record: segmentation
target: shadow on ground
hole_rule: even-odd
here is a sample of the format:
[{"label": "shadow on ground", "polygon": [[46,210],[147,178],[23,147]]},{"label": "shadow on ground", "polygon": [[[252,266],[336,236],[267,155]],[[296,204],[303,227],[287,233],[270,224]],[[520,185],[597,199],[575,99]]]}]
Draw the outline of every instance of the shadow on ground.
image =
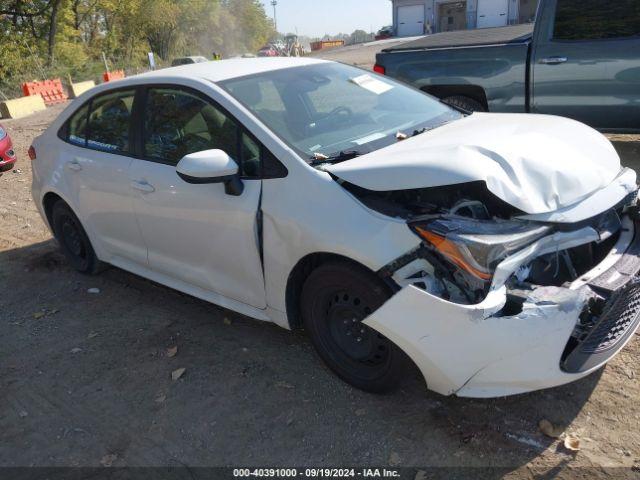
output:
[{"label": "shadow on ground", "polygon": [[[568,425],[580,411],[598,382],[601,372],[565,387],[508,398],[485,400],[446,398],[426,391],[422,380],[414,374],[396,394],[377,396],[360,392],[342,383],[322,366],[303,332],[290,332],[222,309],[113,268],[95,277],[81,276],[70,269],[52,241],[0,253],[0,284],[3,320],[0,324],[0,386],[5,406],[0,412],[0,466],[97,466],[108,457],[114,466],[191,465],[318,465],[503,466],[512,469],[528,463],[549,446],[552,440],[538,433],[537,422],[544,417],[559,425]],[[179,368],[187,369],[180,380],[171,381],[171,372]],[[177,345],[178,355],[169,359],[165,349]],[[88,288],[100,288],[99,294],[87,293]]]}]

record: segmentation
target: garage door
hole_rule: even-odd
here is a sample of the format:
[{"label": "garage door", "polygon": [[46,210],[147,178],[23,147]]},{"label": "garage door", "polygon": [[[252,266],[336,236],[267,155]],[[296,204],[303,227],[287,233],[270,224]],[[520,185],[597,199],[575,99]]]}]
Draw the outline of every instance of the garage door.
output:
[{"label": "garage door", "polygon": [[425,12],[424,5],[413,5],[411,6],[404,6],[398,7],[398,36],[402,37],[424,35],[424,24]]},{"label": "garage door", "polygon": [[482,28],[506,26],[508,22],[508,0],[478,0],[478,13],[477,28]]}]

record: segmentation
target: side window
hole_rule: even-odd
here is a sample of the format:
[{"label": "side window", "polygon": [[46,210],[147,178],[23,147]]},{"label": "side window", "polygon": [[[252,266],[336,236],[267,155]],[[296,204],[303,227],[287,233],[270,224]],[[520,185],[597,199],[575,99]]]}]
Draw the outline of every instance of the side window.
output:
[{"label": "side window", "polygon": [[261,175],[261,149],[259,144],[250,137],[247,133],[242,133],[241,152],[241,176],[259,178]]},{"label": "side window", "polygon": [[68,130],[66,140],[70,143],[85,147],[86,145],[86,137],[87,123],[89,108],[89,104],[87,103],[76,112],[71,118],[68,123]]},{"label": "side window", "polygon": [[234,159],[238,159],[238,127],[235,122],[214,106],[200,97],[181,89],[163,88],[152,88],[148,92],[144,116],[144,129],[143,133],[144,153],[147,158],[154,159],[173,165],[177,164],[181,158],[188,154],[209,149],[222,149]]},{"label": "side window", "polygon": [[554,40],[589,40],[622,38],[640,35],[640,2],[636,0],[557,0],[556,18],[553,36]]},{"label": "side window", "polygon": [[129,139],[132,108],[135,94],[134,90],[114,92],[94,98],[91,102],[91,108],[87,128],[87,147],[94,149],[116,153],[121,152],[128,152],[130,148],[130,139]]}]

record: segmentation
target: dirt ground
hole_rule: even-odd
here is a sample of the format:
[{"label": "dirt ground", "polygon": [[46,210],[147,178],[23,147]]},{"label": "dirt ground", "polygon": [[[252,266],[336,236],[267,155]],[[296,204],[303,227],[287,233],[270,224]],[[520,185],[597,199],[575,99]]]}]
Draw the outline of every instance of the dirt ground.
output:
[{"label": "dirt ground", "polygon": [[[30,197],[31,167],[26,152],[31,142],[63,108],[57,107],[24,119],[3,122],[14,140],[19,159],[16,170],[0,177],[0,466],[213,466],[370,465],[502,467],[509,478],[533,478],[535,474],[573,478],[603,478],[614,473],[640,475],[640,370],[640,339],[637,335],[623,352],[604,369],[576,383],[536,393],[491,400],[474,400],[444,397],[426,391],[419,377],[411,378],[397,393],[381,396],[363,393],[344,384],[321,365],[304,333],[289,332],[272,325],[255,321],[168,289],[113,267],[95,278],[72,272],[39,216]],[[544,418],[580,439],[581,450],[574,454],[562,447],[562,441],[543,436],[537,425]],[[627,165],[640,165],[640,137],[614,137]],[[172,381],[171,372],[181,367],[186,369],[180,380]],[[168,357],[166,349],[176,346],[178,355]]]}]

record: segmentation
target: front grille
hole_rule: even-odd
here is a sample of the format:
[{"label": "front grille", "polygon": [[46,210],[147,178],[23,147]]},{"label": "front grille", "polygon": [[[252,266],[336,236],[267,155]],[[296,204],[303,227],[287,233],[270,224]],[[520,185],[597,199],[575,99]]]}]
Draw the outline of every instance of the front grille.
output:
[{"label": "front grille", "polygon": [[581,346],[581,350],[585,353],[599,353],[615,346],[619,341],[637,321],[640,313],[640,281],[635,279],[623,289],[614,295],[607,305],[599,323],[592,330]]},{"label": "front grille", "polygon": [[563,370],[569,373],[578,373],[586,371],[606,361],[618,351],[635,331],[640,323],[640,278],[636,277],[611,296],[604,307],[600,316],[595,319],[592,327],[578,339],[572,338],[568,344],[564,354],[561,366]]},{"label": "front grille", "polygon": [[571,338],[570,338],[562,355],[560,366],[567,373],[578,373],[587,371],[605,362],[621,349],[640,324],[640,222],[636,221],[634,225],[635,233],[633,241],[615,264],[595,278],[586,283],[601,300],[592,299],[587,309],[583,312]]}]

